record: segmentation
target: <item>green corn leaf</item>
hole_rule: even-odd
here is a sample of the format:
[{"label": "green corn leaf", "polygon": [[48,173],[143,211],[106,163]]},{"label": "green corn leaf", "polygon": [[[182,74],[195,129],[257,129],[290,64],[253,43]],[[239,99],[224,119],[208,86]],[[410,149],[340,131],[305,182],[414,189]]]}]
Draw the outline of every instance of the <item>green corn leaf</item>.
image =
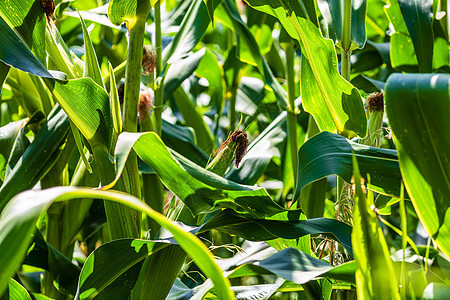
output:
[{"label": "green corn leaf", "polygon": [[[224,9],[223,21],[229,24],[235,31],[238,42],[238,49],[245,48],[250,55],[246,62],[256,66],[263,77],[265,82],[271,87],[275,94],[279,106],[284,109],[287,105],[287,92],[283,89],[274,76],[265,59],[261,54],[257,43],[251,32],[241,18],[239,13],[234,4],[229,0],[224,0],[224,4],[220,7]],[[245,57],[240,56],[240,60],[245,61]]]},{"label": "green corn leaf", "polygon": [[214,145],[213,140],[213,136],[211,131],[209,127],[206,123],[201,112],[199,112],[195,106],[192,101],[182,87],[178,87],[173,93],[173,97],[177,106],[184,118],[186,123],[185,125],[193,128],[194,129],[197,145],[206,153],[211,153]]},{"label": "green corn leaf", "polygon": [[52,112],[35,138],[33,142],[27,149],[13,169],[10,173],[0,189],[0,211],[4,207],[11,198],[17,194],[27,189],[31,188],[48,172],[55,162],[65,145],[64,141],[70,129],[69,120],[67,116],[62,109],[58,106]]},{"label": "green corn leaf", "polygon": [[[198,43],[202,38],[206,31],[211,21],[208,11],[204,1],[192,1],[183,19],[179,29],[173,40],[164,50],[162,54],[162,58],[163,64],[170,64],[186,56]],[[214,4],[215,7],[220,4],[221,0],[209,1]]]},{"label": "green corn leaf", "polygon": [[205,54],[206,49],[204,48],[194,53],[190,53],[184,58],[178,60],[171,65],[165,77],[164,82],[164,99],[167,99],[173,94],[174,90],[178,88],[184,80],[188,78],[196,70],[199,65]]},{"label": "green corn leaf", "polygon": [[53,76],[48,71],[30,50],[22,40],[11,28],[5,21],[3,18],[0,18],[0,35],[2,42],[0,45],[0,60],[5,64],[31,74],[38,76],[52,78]]},{"label": "green corn leaf", "polygon": [[287,248],[274,254],[269,257],[251,264],[241,264],[227,277],[232,278],[254,275],[273,274],[298,284],[303,284],[320,277],[340,280],[351,283],[355,283],[355,273],[356,265],[354,261],[348,262],[337,267],[333,267],[328,263],[308,255],[294,248]]},{"label": "green corn leaf", "polygon": [[249,218],[236,213],[232,209],[228,209],[221,212],[209,220],[201,227],[200,232],[215,229],[233,235],[239,236],[252,241],[270,240],[278,238],[289,239],[295,239],[310,234],[322,234],[338,241],[346,248],[348,252],[352,255],[351,240],[351,227],[343,223],[336,220],[324,218],[320,218],[304,220],[300,220],[298,213],[296,217],[294,212],[283,213],[281,214],[287,216],[286,221]]},{"label": "green corn leaf", "polygon": [[0,97],[2,96],[3,86],[4,82],[8,75],[10,68],[8,65],[1,61],[0,62]]},{"label": "green corn leaf", "polygon": [[212,24],[214,23],[214,8],[215,10],[214,1],[212,0],[204,0],[205,3],[207,7],[208,12],[210,19],[213,23]]},{"label": "green corn leaf", "polygon": [[193,162],[200,166],[206,166],[209,156],[197,146],[195,142],[196,136],[191,127],[189,127],[172,124],[164,120],[163,119],[162,129],[162,133],[161,137],[165,144],[170,148],[184,156],[188,158]]},{"label": "green corn leaf", "polygon": [[60,105],[64,110],[75,125],[88,141],[93,148],[97,146],[107,149],[111,146],[113,130],[113,124],[108,95],[102,87],[97,84],[90,78],[83,78],[66,81],[61,81],[47,80],[47,85]]},{"label": "green corn leaf", "polygon": [[292,38],[298,41],[302,48],[301,79],[300,78],[302,103],[306,111],[313,115],[321,131],[335,132],[348,137],[359,136],[363,138],[366,134],[366,117],[361,97],[357,89],[339,75],[336,54],[333,41],[323,38],[318,28],[310,21],[301,17],[303,14],[300,7],[284,0],[272,0],[268,1],[254,0],[247,0],[253,8],[271,15],[277,18]]},{"label": "green corn leaf", "polygon": [[[138,199],[128,194],[118,192],[94,190],[70,187],[58,187],[40,191],[31,190],[20,194],[12,199],[2,213],[0,217],[0,249],[5,255],[0,258],[3,267],[0,273],[0,295],[6,290],[8,279],[19,266],[26,252],[31,241],[31,235],[35,229],[35,224],[40,214],[47,209],[55,201],[62,201],[80,198],[102,199],[116,202],[145,213],[173,234],[175,239],[187,254],[193,258],[199,267],[214,283],[217,291],[222,299],[235,299],[234,295],[230,289],[230,282],[223,277],[221,270],[204,244],[194,236],[173,223]],[[22,236],[22,239],[17,239],[17,236]]]},{"label": "green corn leaf", "polygon": [[439,299],[446,299],[448,296],[450,292],[450,288],[448,284],[432,282],[428,284],[428,285],[425,289],[422,296],[422,299],[426,300]]},{"label": "green corn leaf", "polygon": [[110,62],[108,62],[109,67],[110,83],[110,104],[112,113],[114,130],[117,135],[121,133],[122,131],[122,120],[120,106],[119,98],[118,93],[115,76],[114,75],[115,73]]},{"label": "green corn leaf", "polygon": [[[5,163],[0,169],[1,170],[7,171],[7,169],[11,168],[10,164],[14,164],[17,162],[10,163],[10,158],[13,153],[12,152],[15,147],[15,144],[22,139],[23,128],[26,126],[28,120],[24,119],[23,120],[12,122],[0,128],[0,155],[3,156]],[[1,175],[3,178],[4,174]],[[4,178],[1,179],[4,181]]]},{"label": "green corn leaf", "polygon": [[81,269],[75,265],[66,257],[62,253],[58,251],[51,245],[47,243],[41,233],[37,230],[34,235],[32,243],[28,251],[24,261],[24,264],[41,268],[50,272],[61,290],[68,293],[75,295],[77,288],[76,282],[79,276]]},{"label": "green corn leaf", "polygon": [[[318,0],[318,6],[325,20],[328,27],[328,35],[339,48],[343,49],[342,45],[344,26],[344,7],[343,2],[336,0],[327,1],[325,0]],[[366,0],[353,0],[351,3],[351,17],[350,28],[351,46],[349,50],[360,49],[364,47],[366,40],[366,30],[365,26],[366,12]]]},{"label": "green corn leaf", "polygon": [[108,12],[108,16],[111,22],[115,25],[121,25],[124,21],[129,30],[138,22],[145,22],[146,19],[151,9],[158,0],[113,0],[109,2]]},{"label": "green corn leaf", "polygon": [[[17,1],[11,0],[5,0],[0,2],[0,15],[3,20],[20,35],[27,46],[36,56],[41,63],[45,63],[46,54],[45,53],[45,38],[44,40],[47,20],[42,6],[42,2],[31,0],[21,0]],[[6,46],[7,42],[2,38],[2,46]],[[2,35],[6,33],[4,30],[1,30]]]},{"label": "green corn leaf", "polygon": [[[178,277],[166,299],[193,300],[199,300],[212,297],[216,300],[218,296],[213,287],[211,281],[207,280],[202,284],[193,288],[187,287]],[[260,300],[271,299],[271,297],[283,284],[286,280],[278,280],[273,284],[263,284],[239,286],[235,286],[231,287],[236,296],[237,299],[246,299],[250,297],[258,297],[256,299]]]},{"label": "green corn leaf", "polygon": [[85,23],[80,14],[79,15],[79,20],[80,18],[81,25],[83,32],[84,43],[85,61],[84,72],[83,77],[89,77],[96,83],[102,87],[105,88],[104,82],[101,73],[100,67],[94,47],[91,40]]},{"label": "green corn leaf", "polygon": [[[106,298],[109,290],[114,290],[116,297],[120,297],[128,298],[139,273],[143,260],[152,254],[169,245],[169,241],[165,241],[158,242],[134,239],[120,239],[104,244],[94,251],[89,256],[83,266],[78,285],[77,296],[80,299],[91,299],[95,297]],[[114,261],[114,264],[98,264],[98,261]],[[123,284],[123,280],[127,281],[126,285]]]},{"label": "green corn leaf", "polygon": [[371,180],[368,185],[369,188],[379,193],[400,197],[400,191],[401,175],[396,151],[387,149],[376,148],[363,145],[352,142],[341,136],[327,132],[322,132],[309,140],[303,144],[298,153],[299,160],[298,177],[294,199],[297,199],[305,186],[324,177],[334,174],[338,175],[346,181],[350,183],[352,175],[352,152],[356,156],[363,178],[367,179],[367,174],[370,174]]},{"label": "green corn leaf", "polygon": [[391,35],[390,43],[391,47],[390,56],[393,69],[394,68],[407,71],[418,71],[418,62],[411,37],[405,24],[405,21],[401,12],[398,1],[388,1],[388,5],[384,7],[387,16],[395,31]]},{"label": "green corn leaf", "polygon": [[448,133],[450,128],[447,116],[450,112],[450,99],[449,95],[450,85],[450,76],[445,74],[407,74],[403,75],[395,74],[389,78],[386,88],[386,110],[395,138],[396,144],[399,154],[400,167],[404,180],[406,188],[419,218],[440,249],[449,256],[450,252],[450,223],[448,218],[450,205],[450,139]]},{"label": "green corn leaf", "polygon": [[[175,152],[169,152],[155,132],[139,133],[125,133],[120,134],[116,147],[116,182],[122,172],[129,153],[133,149],[142,160],[150,166],[157,173],[163,184],[185,203],[194,214],[208,211],[215,207],[230,207],[241,213],[249,213],[257,217],[270,216],[286,210],[273,201],[264,189],[239,185],[204,169],[198,166]],[[116,184],[114,182],[103,188],[108,188]]]},{"label": "green corn leaf", "polygon": [[91,173],[93,172],[87,157],[86,156],[84,152],[84,146],[80,132],[77,127],[72,123],[74,122],[70,122],[70,126],[76,145],[76,146],[81,158],[89,173]]},{"label": "green corn leaf", "polygon": [[18,300],[30,300],[32,299],[30,295],[26,289],[20,284],[15,280],[13,278],[9,278],[9,281],[8,288],[4,294],[0,297],[1,299]]},{"label": "green corn leaf", "polygon": [[211,50],[206,50],[205,54],[197,68],[195,72],[196,76],[204,78],[208,80],[208,93],[211,98],[210,103],[210,107],[221,107],[224,98],[225,89],[224,71],[222,66],[219,62],[217,58]]},{"label": "green corn leaf", "polygon": [[[433,0],[391,0],[390,3],[397,1],[405,23],[412,41],[419,66],[420,72],[431,72],[433,63],[433,54],[434,38],[432,25],[433,11]],[[400,47],[396,51],[403,51]]]},{"label": "green corn leaf", "polygon": [[384,297],[391,299],[400,299],[398,284],[395,276],[393,264],[383,233],[379,225],[376,213],[371,208],[373,205],[373,192],[369,191],[367,197],[361,186],[361,177],[356,157],[353,157],[353,165],[354,179],[356,187],[354,208],[353,213],[353,223],[352,242],[355,260],[357,265],[356,272],[356,286],[358,298],[363,299],[380,299]]}]

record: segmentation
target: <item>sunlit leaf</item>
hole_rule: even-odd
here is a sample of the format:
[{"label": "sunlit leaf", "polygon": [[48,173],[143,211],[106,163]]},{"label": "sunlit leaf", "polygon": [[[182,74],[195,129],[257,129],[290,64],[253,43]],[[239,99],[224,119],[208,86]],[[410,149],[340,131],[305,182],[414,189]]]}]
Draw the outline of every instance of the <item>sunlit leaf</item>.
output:
[{"label": "sunlit leaf", "polygon": [[[172,233],[179,244],[196,262],[202,271],[213,281],[218,292],[223,299],[234,299],[234,295],[229,288],[230,286],[229,281],[223,277],[222,272],[218,266],[214,261],[211,254],[203,243],[190,233],[186,232],[178,226],[173,223],[141,201],[133,196],[119,192],[94,190],[70,187],[59,187],[40,191],[28,191],[20,194],[10,201],[7,208],[4,209],[0,218],[0,248],[3,253],[7,253],[7,255],[2,257],[2,265],[6,267],[0,273],[0,294],[5,290],[8,277],[12,275],[19,266],[31,240],[31,235],[35,229],[35,224],[40,214],[44,211],[55,201],[61,201],[80,198],[91,198],[96,199],[101,198],[123,204],[146,213],[149,216]],[[27,238],[17,239],[17,236],[22,236]]]},{"label": "sunlit leaf", "polygon": [[450,207],[450,139],[447,133],[450,129],[447,116],[450,112],[450,100],[449,95],[450,83],[450,76],[443,74],[428,74],[424,75],[414,74],[396,74],[389,78],[386,88],[386,108],[390,124],[394,133],[397,148],[399,153],[400,167],[407,191],[410,196],[419,218],[438,245],[443,252],[450,256],[450,225],[448,211]]},{"label": "sunlit leaf", "polygon": [[117,175],[116,180],[121,174],[130,151],[134,149],[138,156],[151,167],[157,173],[163,184],[182,200],[194,214],[208,211],[215,207],[231,207],[239,212],[246,213],[261,217],[273,215],[286,210],[273,201],[264,189],[240,185],[225,179],[196,165],[180,155],[169,151],[154,132],[146,133],[122,133],[119,137],[115,152],[116,153]]},{"label": "sunlit leaf", "polygon": [[138,22],[144,22],[146,19],[151,9],[157,1],[157,0],[118,0],[113,0],[109,2],[108,15],[111,22],[115,25],[121,25],[124,21],[126,24],[128,29],[131,29]]},{"label": "sunlit leaf", "polygon": [[358,91],[338,73],[336,54],[333,41],[323,38],[318,28],[310,21],[302,17],[301,8],[284,0],[273,0],[269,1],[249,0],[248,2],[253,8],[269,14],[277,18],[291,37],[299,42],[303,51],[301,70],[301,91],[302,103],[305,110],[313,115],[321,131],[329,131],[352,137],[356,135],[363,137],[366,133],[366,118],[361,98]]},{"label": "sunlit leaf", "polygon": [[400,295],[396,278],[394,276],[394,270],[388,247],[382,231],[379,225],[376,213],[370,208],[373,204],[373,192],[369,191],[367,196],[361,185],[361,178],[356,157],[353,157],[353,161],[354,179],[356,187],[355,192],[355,202],[353,212],[353,223],[352,242],[354,254],[356,262],[356,274],[357,292],[358,298],[371,299],[388,296],[391,299],[400,299]]}]

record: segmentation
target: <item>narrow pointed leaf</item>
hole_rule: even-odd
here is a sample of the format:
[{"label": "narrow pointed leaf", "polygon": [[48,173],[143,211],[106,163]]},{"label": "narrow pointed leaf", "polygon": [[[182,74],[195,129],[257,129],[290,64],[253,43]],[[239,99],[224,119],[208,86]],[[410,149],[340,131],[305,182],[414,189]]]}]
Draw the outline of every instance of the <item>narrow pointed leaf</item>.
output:
[{"label": "narrow pointed leaf", "polygon": [[[205,33],[211,21],[206,5],[204,1],[192,1],[190,6],[184,17],[179,29],[176,35],[172,41],[164,50],[162,54],[162,58],[163,64],[167,63],[170,64],[187,55],[199,42]],[[220,4],[221,0],[211,0],[210,2],[215,7]]]},{"label": "narrow pointed leaf", "polygon": [[275,94],[278,103],[281,108],[286,108],[287,104],[287,93],[278,82],[274,76],[265,59],[261,54],[259,47],[253,35],[241,18],[239,13],[234,4],[229,0],[224,0],[223,6],[225,9],[227,17],[230,21],[239,41],[239,47],[246,47],[250,52],[253,61],[249,62],[255,65],[263,76],[264,80],[272,89]]},{"label": "narrow pointed leaf", "polygon": [[114,71],[110,62],[108,62],[109,66],[110,84],[110,104],[112,113],[112,117],[113,121],[114,131],[118,134],[123,131],[122,130],[122,120],[118,92],[115,78],[114,73]]},{"label": "narrow pointed leaf", "polygon": [[75,295],[77,288],[76,282],[80,274],[81,269],[75,265],[66,257],[62,253],[58,251],[51,245],[47,243],[42,235],[39,231],[36,231],[34,235],[32,244],[23,263],[25,264],[41,268],[50,272],[61,290],[71,294]]},{"label": "narrow pointed leaf", "polygon": [[102,87],[105,88],[104,82],[101,73],[100,66],[98,62],[97,56],[88,32],[86,25],[83,19],[79,13],[79,18],[81,23],[82,31],[83,29],[84,48],[85,56],[84,77],[89,77],[95,82]]},{"label": "narrow pointed leaf", "polygon": [[10,277],[7,291],[3,294],[1,298],[3,299],[16,300],[30,300],[32,299],[30,295],[26,289],[20,284],[15,280],[11,278]]}]

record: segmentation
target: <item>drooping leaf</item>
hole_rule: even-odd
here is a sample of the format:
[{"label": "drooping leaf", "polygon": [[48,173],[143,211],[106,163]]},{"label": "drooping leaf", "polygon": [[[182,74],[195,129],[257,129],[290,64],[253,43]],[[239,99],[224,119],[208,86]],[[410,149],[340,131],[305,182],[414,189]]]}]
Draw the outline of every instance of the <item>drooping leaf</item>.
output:
[{"label": "drooping leaf", "polygon": [[[116,180],[123,170],[126,160],[131,149],[157,173],[163,184],[185,203],[194,214],[208,211],[213,208],[230,207],[239,212],[251,214],[258,217],[269,216],[286,210],[273,201],[264,189],[240,185],[225,179],[196,165],[182,156],[174,152],[170,152],[154,132],[146,133],[122,133],[119,137],[116,149]],[[111,186],[114,182],[107,187]]]},{"label": "drooping leaf", "polygon": [[380,92],[384,90],[385,83],[384,82],[371,79],[365,76],[360,74],[353,78],[351,81],[352,84],[359,89],[363,90],[367,93]]},{"label": "drooping leaf", "polygon": [[183,81],[190,76],[197,68],[200,62],[205,54],[205,50],[204,48],[194,53],[191,53],[184,58],[178,60],[171,65],[165,77],[164,84],[164,99],[168,99],[173,93],[176,88],[180,86]]},{"label": "drooping leaf", "polygon": [[[47,20],[42,6],[42,2],[31,0],[22,0],[18,1],[10,0],[5,0],[0,2],[0,15],[3,20],[20,35],[27,46],[36,56],[41,63],[45,63],[45,41],[44,37],[45,33]],[[5,31],[1,30],[2,34],[6,33]],[[2,39],[3,43],[7,41]]]},{"label": "drooping leaf", "polygon": [[21,70],[25,72],[33,74],[37,76],[52,78],[53,77],[36,57],[29,49],[22,40],[10,27],[3,18],[0,18],[0,29],[2,42],[0,45],[0,60],[7,65]]},{"label": "drooping leaf", "polygon": [[[212,255],[203,243],[190,233],[185,231],[138,199],[131,195],[119,192],[94,190],[70,187],[57,187],[40,191],[34,190],[27,191],[18,195],[11,200],[0,216],[0,251],[8,255],[0,257],[3,266],[5,266],[0,273],[0,295],[5,290],[8,278],[17,270],[31,240],[31,234],[35,228],[35,224],[40,214],[50,206],[52,202],[81,198],[102,199],[116,202],[145,213],[173,234],[174,238],[188,255],[194,259],[197,265],[214,283],[222,299],[236,299],[230,289],[230,282],[223,277],[222,271],[213,259]],[[17,235],[25,237],[17,240]]]},{"label": "drooping leaf", "polygon": [[162,131],[161,137],[165,144],[170,148],[176,151],[182,155],[190,158],[190,160],[200,166],[205,167],[207,164],[209,157],[206,153],[199,148],[195,143],[195,134],[192,129],[193,128],[172,124],[163,120]]},{"label": "drooping leaf", "polygon": [[240,236],[248,240],[254,241],[269,240],[278,238],[291,239],[295,239],[310,234],[321,234],[337,240],[342,243],[349,253],[352,254],[351,241],[351,227],[334,219],[320,218],[304,220],[300,220],[299,215],[294,212],[287,212],[287,221],[249,218],[236,213],[232,210],[228,209],[221,212],[209,220],[201,227],[201,231],[215,229],[233,235]]},{"label": "drooping leaf", "polygon": [[[4,163],[0,165],[0,172],[4,172],[6,173],[8,170],[13,168],[16,162],[14,159],[13,163],[10,159],[13,154],[12,152],[15,147],[15,144],[23,138],[21,133],[26,125],[28,120],[24,119],[23,120],[12,122],[0,128],[0,156],[3,156]],[[4,182],[5,173],[2,173],[0,176]]]},{"label": "drooping leaf", "polygon": [[[243,264],[234,269],[232,273],[227,277],[232,278],[244,276],[264,274],[274,274],[295,283],[300,284],[306,283],[319,277],[331,278],[353,283],[355,282],[355,272],[356,266],[355,261],[348,262],[337,267],[332,266],[326,262],[313,257],[293,248],[287,248],[274,254],[269,257],[251,264]],[[265,270],[269,271],[270,273],[264,273]]]},{"label": "drooping leaf", "polygon": [[419,218],[442,251],[450,256],[450,225],[448,211],[450,207],[450,139],[447,133],[450,129],[447,116],[450,112],[449,82],[450,76],[445,74],[407,74],[403,75],[395,74],[389,78],[386,88],[386,106],[388,118],[394,134],[397,148],[399,153],[400,168],[404,179],[406,188]]},{"label": "drooping leaf", "polygon": [[[171,289],[167,299],[188,300],[199,300],[207,298],[210,299],[219,299],[217,294],[214,290],[210,280],[206,280],[203,284],[190,288],[185,285],[178,277]],[[237,299],[248,299],[261,300],[270,299],[273,294],[281,287],[286,280],[278,280],[272,284],[265,284],[238,286],[232,286],[231,288],[235,294]]]},{"label": "drooping leaf", "polygon": [[302,104],[306,111],[313,115],[321,131],[329,131],[352,137],[356,135],[363,137],[366,133],[366,118],[361,98],[358,91],[351,84],[341,77],[338,71],[336,54],[333,41],[323,38],[318,28],[310,21],[302,17],[303,13],[298,5],[284,0],[272,0],[268,1],[250,0],[247,2],[254,8],[269,14],[277,18],[292,38],[298,41],[302,48],[301,81],[301,90]]},{"label": "drooping leaf", "polygon": [[303,188],[310,183],[329,175],[336,174],[348,182],[351,182],[352,172],[352,152],[356,156],[363,178],[367,179],[367,174],[370,174],[371,181],[367,184],[369,188],[377,192],[398,197],[400,194],[400,189],[401,175],[396,151],[387,149],[376,148],[363,145],[352,142],[341,136],[327,132],[323,132],[308,140],[300,149],[298,155],[299,159],[298,178],[294,199],[298,198]]}]

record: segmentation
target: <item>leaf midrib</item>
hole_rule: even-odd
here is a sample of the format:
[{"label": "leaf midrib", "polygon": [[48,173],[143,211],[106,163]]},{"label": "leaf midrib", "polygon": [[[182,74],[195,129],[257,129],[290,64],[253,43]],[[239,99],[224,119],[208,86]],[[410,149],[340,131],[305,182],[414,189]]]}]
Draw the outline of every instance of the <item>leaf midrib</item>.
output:
[{"label": "leaf midrib", "polygon": [[[294,17],[289,9],[285,6],[283,1],[278,0],[281,5],[291,20],[300,38],[305,50],[308,62],[314,75],[314,77],[319,88],[321,94],[328,108],[331,112],[331,115],[336,127],[338,127],[340,123],[336,117],[337,113],[333,106],[330,102],[327,96],[328,94],[324,91],[326,90],[321,80],[317,80],[318,76],[317,71],[317,67],[315,62],[312,58],[313,56],[309,48],[305,42],[305,38],[303,33],[300,29],[300,25],[298,24],[298,20]],[[336,128],[340,131],[343,131],[345,128]]]}]

